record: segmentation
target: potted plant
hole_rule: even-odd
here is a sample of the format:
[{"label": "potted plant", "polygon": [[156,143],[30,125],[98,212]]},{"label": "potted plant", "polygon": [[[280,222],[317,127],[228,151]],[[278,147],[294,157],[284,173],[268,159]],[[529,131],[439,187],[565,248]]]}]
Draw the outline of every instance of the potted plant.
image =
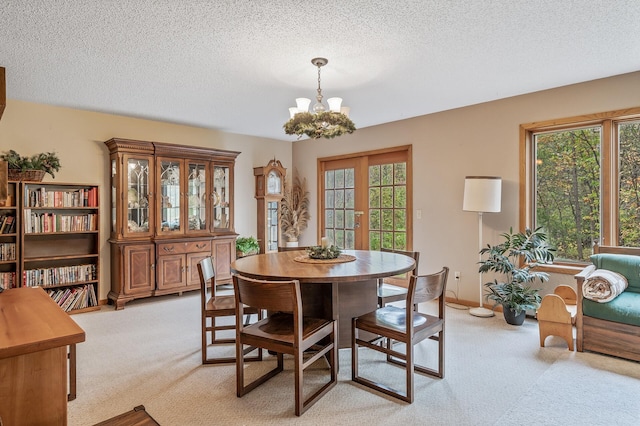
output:
[{"label": "potted plant", "polygon": [[0,155],[0,159],[6,161],[9,169],[9,180],[22,181],[22,180],[33,181],[41,181],[46,173],[50,174],[55,179],[54,172],[60,171],[60,161],[57,155],[53,152],[48,152],[36,154],[29,157],[20,155],[14,150],[9,150]]},{"label": "potted plant", "polygon": [[299,235],[307,228],[310,217],[309,211],[310,199],[310,194],[307,189],[306,178],[301,179],[295,171],[292,185],[285,181],[283,195],[280,208],[280,221],[282,233],[288,240],[287,246],[297,246]]},{"label": "potted plant", "polygon": [[553,262],[555,249],[548,246],[546,233],[539,227],[532,231],[529,227],[523,232],[514,233],[512,227],[509,232],[501,235],[505,241],[495,246],[488,245],[480,251],[481,255],[488,254],[488,258],[480,263],[479,272],[484,273],[489,271],[502,274],[503,280],[495,279],[485,285],[489,292],[485,298],[495,301],[494,310],[497,305],[502,305],[505,319],[509,324],[518,325],[523,324],[527,309],[536,309],[542,300],[538,290],[528,285],[539,279],[541,283],[548,280],[548,273],[533,270],[539,265]]},{"label": "potted plant", "polygon": [[249,236],[251,237],[240,237],[236,239],[236,256],[239,258],[251,255],[258,254],[260,249],[258,242],[255,237]]}]

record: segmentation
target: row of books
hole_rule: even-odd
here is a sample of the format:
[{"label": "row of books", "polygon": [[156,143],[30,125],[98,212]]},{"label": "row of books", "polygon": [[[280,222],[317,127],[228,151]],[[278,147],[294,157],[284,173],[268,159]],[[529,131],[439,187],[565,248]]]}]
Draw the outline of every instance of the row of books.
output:
[{"label": "row of books", "polygon": [[0,218],[0,234],[10,234],[16,232],[16,221],[14,215],[2,215]]},{"label": "row of books", "polygon": [[4,289],[16,288],[16,273],[14,272],[0,272],[0,286]]},{"label": "row of books", "polygon": [[94,287],[93,285],[84,285],[86,286],[81,286],[52,290],[47,290],[47,292],[52,299],[66,312],[74,310],[81,309],[98,305]]},{"label": "row of books", "polygon": [[25,233],[73,232],[86,231],[96,231],[98,226],[97,219],[97,214],[70,215],[66,215],[51,213],[36,213],[29,209],[24,209],[24,221]]},{"label": "row of books", "polygon": [[84,264],[82,265],[77,265],[60,267],[25,270],[23,274],[23,285],[28,286],[49,286],[69,284],[80,282],[97,280],[97,269],[95,264]]},{"label": "row of books", "polygon": [[16,244],[14,243],[0,243],[0,261],[12,261],[16,260]]},{"label": "row of books", "polygon": [[25,190],[25,200],[28,207],[98,207],[97,187],[87,188],[83,188],[75,190],[58,191],[48,190],[44,187],[33,189],[27,187]]}]

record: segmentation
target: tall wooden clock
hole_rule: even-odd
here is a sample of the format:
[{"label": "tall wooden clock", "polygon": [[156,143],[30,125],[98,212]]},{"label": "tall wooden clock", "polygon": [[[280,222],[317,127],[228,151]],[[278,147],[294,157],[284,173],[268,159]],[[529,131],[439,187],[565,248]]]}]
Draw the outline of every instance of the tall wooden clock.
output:
[{"label": "tall wooden clock", "polygon": [[265,167],[254,167],[255,185],[255,197],[257,200],[257,231],[260,248],[261,253],[277,252],[281,236],[279,220],[280,204],[283,197],[284,183],[286,170],[279,161],[274,158]]}]

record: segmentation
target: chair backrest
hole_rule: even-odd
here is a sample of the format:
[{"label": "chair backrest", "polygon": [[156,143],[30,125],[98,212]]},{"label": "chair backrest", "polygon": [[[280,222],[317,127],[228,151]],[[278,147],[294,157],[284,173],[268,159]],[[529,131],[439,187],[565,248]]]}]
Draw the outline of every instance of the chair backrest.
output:
[{"label": "chair backrest", "polygon": [[417,275],[419,270],[418,268],[419,264],[419,261],[420,253],[416,251],[409,251],[393,249],[381,248],[380,251],[385,252],[400,254],[402,254],[413,258],[415,262],[415,264],[414,269],[413,269],[406,274],[410,275]]},{"label": "chair backrest", "polygon": [[303,327],[303,314],[301,297],[300,284],[298,280],[286,281],[274,281],[256,280],[234,274],[233,280],[237,314],[236,315],[236,323],[237,333],[242,333],[244,326],[241,320],[245,305],[262,310],[274,312],[293,313],[293,332],[294,346],[297,346],[303,339],[302,333]]},{"label": "chair backrest", "polygon": [[213,261],[211,257],[208,256],[198,262],[197,267],[200,280],[201,300],[202,298],[203,308],[206,304],[207,300],[207,286],[210,280],[211,290],[211,294],[214,299],[216,294],[215,273],[213,265]]},{"label": "chair backrest", "polygon": [[236,299],[239,303],[256,308],[271,311],[293,313],[296,315],[302,312],[302,304],[301,299],[300,284],[298,280],[286,281],[273,281],[257,280],[237,275],[233,275],[233,280]]},{"label": "chair backrest", "polygon": [[432,300],[439,299],[440,317],[443,318],[444,312],[444,301],[449,268],[445,266],[441,271],[431,274],[418,276],[412,275],[410,279],[409,288],[407,298],[407,306],[414,306],[420,303],[427,302]]}]

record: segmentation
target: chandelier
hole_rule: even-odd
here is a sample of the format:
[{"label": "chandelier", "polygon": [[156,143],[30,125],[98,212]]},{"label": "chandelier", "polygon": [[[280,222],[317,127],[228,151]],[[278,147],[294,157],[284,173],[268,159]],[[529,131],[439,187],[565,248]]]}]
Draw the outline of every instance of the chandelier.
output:
[{"label": "chandelier", "polygon": [[323,97],[320,84],[321,80],[320,75],[321,71],[321,67],[327,64],[328,60],[324,58],[314,58],[310,62],[318,68],[318,85],[316,98],[317,102],[313,105],[311,113],[309,107],[311,100],[307,98],[296,98],[296,107],[289,108],[290,116],[290,120],[284,124],[285,133],[290,135],[297,134],[299,140],[304,134],[313,139],[317,139],[323,137],[328,139],[336,137],[346,133],[353,133],[356,129],[354,124],[349,117],[349,108],[341,106],[342,98],[335,97],[326,99],[329,106],[328,110],[322,102]]}]

